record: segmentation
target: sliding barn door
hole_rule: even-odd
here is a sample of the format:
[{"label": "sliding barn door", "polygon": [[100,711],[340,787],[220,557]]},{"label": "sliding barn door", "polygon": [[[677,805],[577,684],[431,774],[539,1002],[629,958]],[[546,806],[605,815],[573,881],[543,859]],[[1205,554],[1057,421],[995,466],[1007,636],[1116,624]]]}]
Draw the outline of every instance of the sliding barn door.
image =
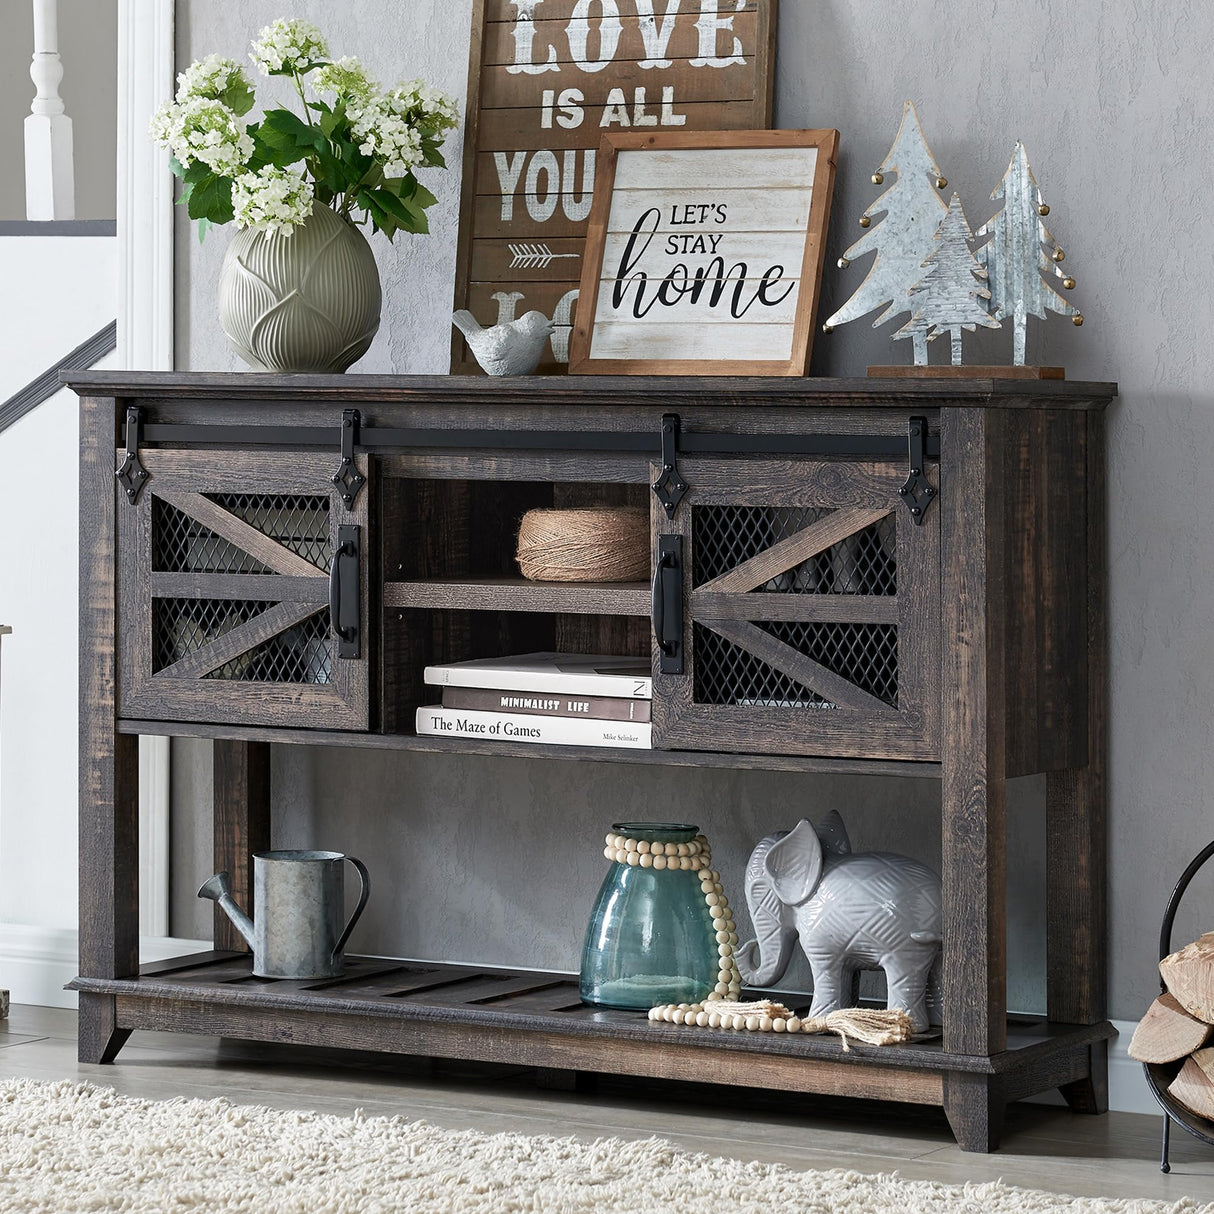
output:
[{"label": "sliding barn door", "polygon": [[[119,494],[120,622],[119,714],[125,718],[236,723],[355,730],[368,728],[367,593],[367,487],[348,510],[331,481],[337,461],[332,453],[147,450],[140,454],[150,476],[134,506]],[[365,457],[359,457],[360,472],[367,473]]]},{"label": "sliding barn door", "polygon": [[834,461],[680,460],[680,469],[690,488],[672,520],[654,503],[655,613],[666,627],[666,637],[658,636],[653,710],[655,746],[675,748],[918,759],[935,759],[939,751],[939,507],[930,507],[917,525],[899,492],[907,477],[906,465]]}]

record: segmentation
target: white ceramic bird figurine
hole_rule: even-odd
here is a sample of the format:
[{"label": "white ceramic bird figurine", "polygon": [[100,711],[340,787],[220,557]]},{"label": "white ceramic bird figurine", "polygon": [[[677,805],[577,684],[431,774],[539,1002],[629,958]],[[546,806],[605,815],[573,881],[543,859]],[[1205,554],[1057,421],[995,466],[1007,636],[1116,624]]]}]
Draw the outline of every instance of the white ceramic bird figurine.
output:
[{"label": "white ceramic bird figurine", "polygon": [[456,310],[453,315],[453,323],[464,335],[481,368],[490,376],[523,375],[533,373],[538,364],[545,344],[554,329],[552,322],[539,311],[531,311],[516,320],[484,328],[468,310]]}]

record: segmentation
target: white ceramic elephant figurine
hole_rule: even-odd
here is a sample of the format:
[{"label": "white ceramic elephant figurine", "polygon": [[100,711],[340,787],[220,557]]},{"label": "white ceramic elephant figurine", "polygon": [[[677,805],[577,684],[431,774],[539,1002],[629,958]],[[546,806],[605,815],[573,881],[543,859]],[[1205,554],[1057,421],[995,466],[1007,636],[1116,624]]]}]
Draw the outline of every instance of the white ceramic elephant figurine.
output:
[{"label": "white ceramic elephant figurine", "polygon": [[853,854],[842,819],[833,810],[817,828],[803,818],[793,830],[767,836],[755,847],[747,866],[746,897],[757,938],[741,946],[736,957],[743,980],[750,986],[767,987],[779,981],[789,963],[793,941],[798,935],[814,976],[811,1016],[821,1016],[850,1002],[851,983],[855,970],[881,968],[887,977],[887,1006],[906,1009],[918,1033],[930,1027],[926,1001],[928,981],[939,956],[942,936],[942,893],[939,875],[907,856],[880,852]]}]

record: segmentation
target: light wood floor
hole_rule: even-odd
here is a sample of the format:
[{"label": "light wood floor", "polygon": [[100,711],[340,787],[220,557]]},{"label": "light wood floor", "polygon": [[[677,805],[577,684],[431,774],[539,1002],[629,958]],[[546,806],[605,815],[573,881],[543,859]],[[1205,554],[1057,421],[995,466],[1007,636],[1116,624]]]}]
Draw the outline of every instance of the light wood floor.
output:
[{"label": "light wood floor", "polygon": [[667,1138],[691,1150],[806,1169],[835,1167],[865,1171],[898,1171],[903,1177],[957,1183],[1001,1178],[1007,1183],[1079,1195],[1214,1201],[1214,1149],[1175,1131],[1170,1177],[1158,1172],[1160,1119],[1128,1114],[1085,1117],[1047,1106],[1019,1104],[1010,1109],[1002,1150],[990,1156],[963,1154],[955,1146],[939,1110],[837,1101],[692,1085],[602,1081],[593,1094],[539,1088],[532,1070],[235,1043],[218,1039],[135,1032],[113,1066],[87,1066],[76,1063],[74,1012],[15,1005],[8,1020],[0,1022],[0,1078],[85,1079],[143,1098],[224,1096],[235,1102],[348,1115],[360,1107],[369,1115],[402,1115],[447,1128],[596,1137]]}]

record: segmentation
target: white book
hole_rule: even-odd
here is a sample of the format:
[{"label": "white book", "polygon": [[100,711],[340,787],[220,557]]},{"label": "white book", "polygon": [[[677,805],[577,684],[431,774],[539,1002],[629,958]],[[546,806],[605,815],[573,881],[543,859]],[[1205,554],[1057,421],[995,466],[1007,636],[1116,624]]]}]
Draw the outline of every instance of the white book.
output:
[{"label": "white book", "polygon": [[650,749],[652,725],[580,718],[546,717],[523,714],[443,708],[439,706],[422,706],[416,711],[416,732],[420,735],[460,738],[473,738],[541,744],[574,745]]},{"label": "white book", "polygon": [[543,652],[424,667],[424,683],[436,686],[490,688],[495,690],[646,699],[652,699],[652,680],[648,663],[642,659],[608,655],[569,654]]}]

